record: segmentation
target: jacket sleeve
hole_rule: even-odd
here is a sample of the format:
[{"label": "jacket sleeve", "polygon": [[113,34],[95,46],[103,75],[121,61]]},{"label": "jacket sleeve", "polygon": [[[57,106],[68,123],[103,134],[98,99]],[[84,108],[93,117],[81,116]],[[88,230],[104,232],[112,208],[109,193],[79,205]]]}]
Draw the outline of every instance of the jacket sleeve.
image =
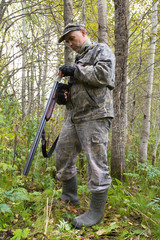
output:
[{"label": "jacket sleeve", "polygon": [[90,85],[91,86],[98,87],[102,87],[106,86],[110,89],[113,89],[115,85],[115,58],[114,54],[109,47],[105,44],[100,44],[102,45],[97,45],[93,50],[92,52],[92,56],[90,56],[90,59],[93,59],[92,64],[91,64],[88,60],[86,64],[84,61],[80,61],[76,64],[75,65],[75,69],[74,76],[77,80],[79,82]]}]

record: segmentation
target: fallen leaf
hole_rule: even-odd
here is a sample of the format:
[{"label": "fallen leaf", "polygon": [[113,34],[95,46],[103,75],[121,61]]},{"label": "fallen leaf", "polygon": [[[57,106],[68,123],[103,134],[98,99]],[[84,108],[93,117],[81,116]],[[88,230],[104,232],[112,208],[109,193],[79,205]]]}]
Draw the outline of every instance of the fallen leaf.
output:
[{"label": "fallen leaf", "polygon": [[80,240],[83,238],[80,236],[76,236],[77,239]]},{"label": "fallen leaf", "polygon": [[104,234],[105,232],[105,230],[101,229],[102,230],[99,230],[95,233],[100,236]]},{"label": "fallen leaf", "polygon": [[75,213],[77,213],[77,209],[73,208],[75,209],[71,210]]},{"label": "fallen leaf", "polygon": [[69,206],[70,205],[66,206],[66,209],[69,211],[71,211],[71,207]]},{"label": "fallen leaf", "polygon": [[141,235],[137,236],[135,240],[140,240],[140,236]]},{"label": "fallen leaf", "polygon": [[49,223],[52,224],[54,223],[54,219],[53,218],[49,220]]},{"label": "fallen leaf", "polygon": [[18,221],[18,219],[13,219],[12,223],[13,221],[13,224],[16,224]]}]

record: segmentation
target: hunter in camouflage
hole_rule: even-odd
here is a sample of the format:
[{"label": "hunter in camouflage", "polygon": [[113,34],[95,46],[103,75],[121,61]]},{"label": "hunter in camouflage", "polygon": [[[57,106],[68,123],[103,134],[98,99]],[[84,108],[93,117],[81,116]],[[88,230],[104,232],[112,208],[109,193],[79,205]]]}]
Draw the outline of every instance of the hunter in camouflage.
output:
[{"label": "hunter in camouflage", "polygon": [[66,26],[62,36],[59,40],[59,42],[65,40],[73,50],[78,53],[73,66],[64,65],[60,68],[58,73],[60,77],[71,76],[68,85],[69,90],[63,94],[58,93],[58,102],[60,105],[61,98],[65,98],[68,111],[68,116],[60,134],[55,151],[55,162],[57,170],[57,176],[62,182],[62,200],[69,201],[76,205],[80,203],[77,193],[77,181],[76,176],[77,174],[76,165],[78,154],[83,150],[86,155],[88,163],[88,181],[87,185],[91,193],[91,203],[88,211],[82,215],[75,218],[73,223],[76,228],[80,228],[84,225],[89,227],[98,223],[103,219],[105,203],[106,203],[107,195],[111,182],[107,162],[107,153],[108,133],[111,126],[112,118],[114,117],[113,108],[112,89],[113,91],[115,80],[115,58],[113,53],[107,44],[97,43],[91,43],[91,42],[87,35],[84,25],[77,23],[71,23]]}]

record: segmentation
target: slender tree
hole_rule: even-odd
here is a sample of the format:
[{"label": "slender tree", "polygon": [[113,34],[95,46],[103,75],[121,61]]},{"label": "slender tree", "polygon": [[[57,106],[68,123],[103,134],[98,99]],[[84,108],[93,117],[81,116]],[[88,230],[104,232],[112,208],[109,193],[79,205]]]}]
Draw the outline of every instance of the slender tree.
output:
[{"label": "slender tree", "polygon": [[[12,0],[7,1],[7,2],[4,0],[2,0],[0,3],[0,29],[1,27],[2,21],[5,13],[8,8],[9,5],[11,4]],[[3,47],[3,45],[5,38],[5,34],[4,34],[0,37],[4,37],[1,39],[3,39],[0,44],[0,59],[1,57]]]},{"label": "slender tree", "polygon": [[86,0],[82,0],[82,23],[84,23],[85,25],[86,19]]},{"label": "slender tree", "polygon": [[[64,24],[65,26],[69,23],[73,22],[73,1],[71,0],[66,0],[62,1],[64,2]],[[70,46],[65,45],[65,59],[64,57],[65,61],[64,59],[65,64],[72,65],[73,61],[73,51],[68,47]]]},{"label": "slender tree", "polygon": [[142,128],[140,145],[139,152],[140,158],[140,162],[145,163],[146,163],[147,159],[148,143],[149,136],[150,132],[151,110],[151,103],[153,84],[154,67],[155,49],[156,45],[157,27],[157,1],[154,0],[152,4],[153,4],[152,11],[152,26],[151,30],[150,43],[148,59],[148,66],[146,82],[146,92],[144,105],[143,112],[143,119]]},{"label": "slender tree", "polygon": [[111,162],[111,175],[119,180],[123,180],[123,173],[125,170],[125,130],[126,122],[125,124],[126,116],[126,93],[127,71],[128,47],[128,11],[129,13],[128,6],[128,0],[114,0],[115,8],[115,45],[116,67],[116,77],[115,88],[113,92],[114,102],[114,107],[115,117],[113,121],[112,128],[112,139]]},{"label": "slender tree", "polygon": [[107,32],[107,4],[106,0],[98,0],[98,42],[105,43],[107,43],[107,37],[108,39]]},{"label": "slender tree", "polygon": [[47,74],[48,70],[48,56],[49,50],[48,52],[49,44],[49,24],[47,14],[45,16],[45,21],[44,36],[45,42],[44,49],[45,47],[44,58],[43,70],[42,85],[42,106],[44,109],[44,102],[46,85]]},{"label": "slender tree", "polygon": [[25,0],[22,0],[22,12],[24,16],[22,20],[22,27],[23,35],[22,52],[22,119],[24,119],[26,112],[25,114],[26,108],[26,83],[27,79],[26,72],[26,55],[27,39],[27,31],[26,27],[27,29],[26,18],[26,14],[25,10],[26,8],[26,4]]},{"label": "slender tree", "polygon": [[[160,103],[159,98],[156,105],[156,114],[154,123],[155,125],[154,129],[155,128],[156,130],[156,125],[158,125],[158,132],[156,138],[156,140],[153,147],[152,158],[152,165],[155,166],[156,166],[157,158],[156,159],[158,147],[160,142]],[[160,94],[160,85],[159,83],[157,90]]]},{"label": "slender tree", "polygon": [[153,148],[152,159],[152,165],[155,166],[156,164],[156,156],[157,150],[160,140],[160,123],[159,125],[159,129],[155,143]]}]

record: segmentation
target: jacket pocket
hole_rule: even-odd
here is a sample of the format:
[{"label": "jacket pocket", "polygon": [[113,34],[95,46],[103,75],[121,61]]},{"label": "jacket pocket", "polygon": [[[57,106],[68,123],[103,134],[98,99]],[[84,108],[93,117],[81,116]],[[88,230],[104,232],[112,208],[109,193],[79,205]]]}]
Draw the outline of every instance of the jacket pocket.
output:
[{"label": "jacket pocket", "polygon": [[91,140],[93,144],[97,144],[106,143],[107,141],[105,134],[104,136],[98,135],[92,135]]},{"label": "jacket pocket", "polygon": [[86,97],[90,103],[92,105],[90,106],[98,107],[98,105],[95,100],[91,95],[89,92],[89,91],[86,90]]},{"label": "jacket pocket", "polygon": [[95,98],[92,98],[88,91],[82,86],[79,85],[77,88],[74,86],[72,87],[71,98],[71,102],[72,102],[75,109],[75,111],[79,111],[84,110],[82,111],[88,110],[94,108],[98,108],[98,105],[94,99]]}]

